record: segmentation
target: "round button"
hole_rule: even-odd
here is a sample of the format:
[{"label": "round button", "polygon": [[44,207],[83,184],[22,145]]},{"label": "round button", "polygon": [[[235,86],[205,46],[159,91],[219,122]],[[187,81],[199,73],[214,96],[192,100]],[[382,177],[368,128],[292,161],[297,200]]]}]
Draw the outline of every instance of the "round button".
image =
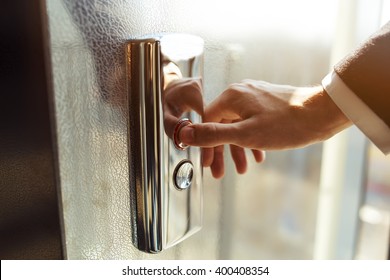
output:
[{"label": "round button", "polygon": [[175,185],[178,189],[183,190],[188,188],[191,186],[193,177],[193,164],[188,160],[184,160],[179,163],[176,167],[173,176],[173,180]]},{"label": "round button", "polygon": [[183,143],[182,143],[179,136],[180,136],[180,132],[183,127],[193,124],[192,123],[188,118],[183,118],[178,121],[175,127],[173,135],[173,140],[175,147],[179,150],[184,150],[189,146]]}]

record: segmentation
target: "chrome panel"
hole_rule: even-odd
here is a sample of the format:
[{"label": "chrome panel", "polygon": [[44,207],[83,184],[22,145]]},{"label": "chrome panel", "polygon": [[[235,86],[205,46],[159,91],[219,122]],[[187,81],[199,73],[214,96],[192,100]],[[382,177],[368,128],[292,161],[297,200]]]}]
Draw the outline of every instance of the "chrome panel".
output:
[{"label": "chrome panel", "polygon": [[[128,41],[126,48],[127,83],[129,106],[129,136],[130,184],[131,192],[136,198],[136,205],[132,207],[136,214],[136,221],[133,221],[134,237],[134,242],[139,249],[146,252],[157,253],[176,244],[199,230],[202,224],[202,173],[200,149],[191,147],[184,150],[176,148],[172,140],[176,124],[183,118],[188,118],[194,123],[200,122],[203,111],[202,85],[203,41],[199,37],[183,34],[169,34],[160,36],[132,40]],[[185,160],[192,162],[193,170],[187,174],[193,176],[189,188],[179,189],[175,186],[176,167]]]}]

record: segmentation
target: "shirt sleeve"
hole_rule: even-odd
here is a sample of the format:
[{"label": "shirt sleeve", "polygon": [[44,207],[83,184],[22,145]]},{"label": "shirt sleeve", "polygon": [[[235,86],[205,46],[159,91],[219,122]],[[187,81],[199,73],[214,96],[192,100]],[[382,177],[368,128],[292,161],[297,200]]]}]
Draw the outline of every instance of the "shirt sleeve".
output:
[{"label": "shirt sleeve", "polygon": [[363,133],[386,155],[390,153],[390,128],[368,105],[359,98],[357,94],[350,89],[334,70],[322,80],[322,84],[325,90],[331,98],[340,109]]},{"label": "shirt sleeve", "polygon": [[390,125],[390,22],[388,22],[368,39],[334,66],[333,73],[329,74],[323,81],[323,86],[333,100],[351,121],[358,127],[371,139],[374,144],[386,154],[390,153],[390,133],[389,129]]}]

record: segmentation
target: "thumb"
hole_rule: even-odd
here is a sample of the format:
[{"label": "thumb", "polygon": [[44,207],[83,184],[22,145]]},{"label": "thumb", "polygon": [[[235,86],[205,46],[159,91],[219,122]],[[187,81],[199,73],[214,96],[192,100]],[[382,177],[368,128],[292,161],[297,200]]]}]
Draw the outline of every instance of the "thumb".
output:
[{"label": "thumb", "polygon": [[240,145],[240,136],[243,136],[240,130],[239,123],[231,123],[227,124],[221,123],[205,123],[190,125],[185,127],[181,129],[179,137],[181,141],[185,144],[192,146],[209,147],[213,147],[225,144],[233,144]]}]

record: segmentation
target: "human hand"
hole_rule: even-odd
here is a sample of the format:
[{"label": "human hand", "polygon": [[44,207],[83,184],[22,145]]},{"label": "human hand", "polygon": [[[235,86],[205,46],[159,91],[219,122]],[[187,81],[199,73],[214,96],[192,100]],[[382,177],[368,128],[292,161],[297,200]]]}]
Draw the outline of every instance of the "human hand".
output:
[{"label": "human hand", "polygon": [[162,96],[163,116],[165,133],[175,142],[180,139],[174,139],[175,137],[174,132],[177,125],[186,113],[194,111],[203,117],[204,109],[204,105],[202,93],[202,81],[198,78],[183,78],[179,69],[173,62],[168,64],[163,67],[164,73],[163,79],[164,83]]},{"label": "human hand", "polygon": [[223,144],[230,144],[230,150],[238,173],[244,173],[247,168],[247,163],[244,148],[252,149],[256,162],[264,161],[264,150],[281,150],[301,147],[327,139],[351,124],[351,123],[333,102],[321,86],[311,87],[295,87],[283,85],[276,85],[261,81],[246,80],[241,83],[231,85],[206,108],[204,114],[204,123],[191,125],[183,128],[180,133],[180,138],[183,143],[190,145],[204,147],[203,158],[204,167],[210,166],[214,177],[219,178],[224,175],[223,152]]}]

